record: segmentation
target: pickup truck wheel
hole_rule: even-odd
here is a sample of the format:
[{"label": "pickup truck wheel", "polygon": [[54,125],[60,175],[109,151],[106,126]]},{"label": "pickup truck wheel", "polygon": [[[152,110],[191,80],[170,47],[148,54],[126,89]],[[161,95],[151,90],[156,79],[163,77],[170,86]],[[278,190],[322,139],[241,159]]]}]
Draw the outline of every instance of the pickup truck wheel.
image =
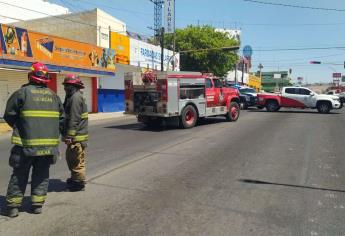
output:
[{"label": "pickup truck wheel", "polygon": [[267,111],[270,112],[275,112],[279,110],[280,108],[277,102],[278,101],[269,100],[271,101],[267,101],[266,106]]},{"label": "pickup truck wheel", "polygon": [[319,113],[325,114],[329,113],[331,109],[331,105],[327,102],[321,102],[317,104],[317,109]]},{"label": "pickup truck wheel", "polygon": [[181,118],[181,122],[182,128],[186,128],[185,129],[191,128],[195,126],[198,119],[198,117],[197,113],[195,109],[192,105],[187,105],[182,111]]},{"label": "pickup truck wheel", "polygon": [[232,121],[237,121],[239,117],[240,113],[240,105],[236,102],[231,102],[228,113],[227,112],[226,117],[227,121],[234,122]]}]

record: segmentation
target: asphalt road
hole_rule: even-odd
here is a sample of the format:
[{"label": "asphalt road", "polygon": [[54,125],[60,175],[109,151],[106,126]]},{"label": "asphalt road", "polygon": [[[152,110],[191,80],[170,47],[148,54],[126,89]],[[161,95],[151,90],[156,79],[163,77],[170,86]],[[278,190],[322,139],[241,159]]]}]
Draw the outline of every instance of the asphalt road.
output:
[{"label": "asphalt road", "polygon": [[[190,130],[172,129],[161,129],[149,130],[131,120],[126,120],[96,123],[90,126],[91,138],[87,161],[89,181],[86,192],[74,193],[64,192],[64,180],[69,176],[63,157],[51,170],[51,184],[47,202],[42,215],[32,215],[28,213],[28,198],[26,199],[21,215],[13,220],[0,215],[0,235],[246,235],[343,235],[345,231],[345,158],[344,115],[342,109],[332,114],[324,115],[313,112],[284,110],[275,114],[253,110],[243,112],[237,123],[229,123],[220,118],[208,119],[201,125]],[[2,207],[10,170],[7,164],[9,144],[7,138],[0,140],[0,199]]]}]

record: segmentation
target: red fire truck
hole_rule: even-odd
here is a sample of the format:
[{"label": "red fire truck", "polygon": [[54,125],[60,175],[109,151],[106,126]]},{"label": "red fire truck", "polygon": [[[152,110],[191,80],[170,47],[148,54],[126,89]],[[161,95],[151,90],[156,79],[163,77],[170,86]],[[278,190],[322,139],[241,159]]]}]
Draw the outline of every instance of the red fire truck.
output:
[{"label": "red fire truck", "polygon": [[235,121],[239,118],[240,110],[240,101],[238,92],[235,88],[224,87],[221,80],[211,75],[204,75],[200,73],[174,72],[149,72],[145,73],[133,72],[125,74],[125,97],[126,109],[125,113],[137,115],[138,121],[150,125],[163,121],[164,122],[176,121],[182,128],[190,128],[194,127],[200,118],[216,116],[225,116],[228,121]]}]

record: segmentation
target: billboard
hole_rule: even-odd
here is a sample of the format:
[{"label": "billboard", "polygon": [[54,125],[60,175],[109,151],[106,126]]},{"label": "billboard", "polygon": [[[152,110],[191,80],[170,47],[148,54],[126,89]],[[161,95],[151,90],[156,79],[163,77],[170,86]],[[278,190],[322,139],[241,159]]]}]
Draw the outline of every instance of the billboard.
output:
[{"label": "billboard", "polygon": [[116,63],[125,64],[129,64],[130,62],[130,42],[129,37],[118,33],[112,32],[111,31],[110,41],[111,49],[114,49],[116,53]]},{"label": "billboard", "polygon": [[[145,42],[130,38],[130,65],[157,70],[161,70],[161,48],[159,47]],[[180,66],[179,54],[178,53],[174,55],[174,58],[172,58],[173,54],[173,51],[164,49],[164,70],[167,70],[167,66],[169,62],[169,70],[172,70],[174,63],[175,65],[175,70],[179,70]]]},{"label": "billboard", "polygon": [[338,72],[332,74],[333,79],[334,78],[341,78],[342,76],[342,74],[340,73],[336,73]]},{"label": "billboard", "polygon": [[1,25],[0,30],[0,43],[2,51],[0,56],[5,59],[27,61],[39,61],[47,64],[77,68],[86,69],[104,70],[115,71],[115,51],[111,49],[106,49],[89,44],[66,39],[35,32],[28,31],[24,29],[5,25]]},{"label": "billboard", "polygon": [[166,0],[164,1],[165,19],[165,32],[168,33],[174,33],[175,31],[175,0]]}]

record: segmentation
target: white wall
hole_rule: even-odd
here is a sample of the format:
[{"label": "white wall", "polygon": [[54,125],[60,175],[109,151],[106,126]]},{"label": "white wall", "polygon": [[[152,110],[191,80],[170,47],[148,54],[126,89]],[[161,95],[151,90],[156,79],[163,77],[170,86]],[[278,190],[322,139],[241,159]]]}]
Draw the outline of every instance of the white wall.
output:
[{"label": "white wall", "polygon": [[[18,21],[23,20],[28,20],[40,18],[47,17],[47,14],[52,15],[58,15],[70,13],[69,9],[64,7],[41,0],[1,0],[0,7],[0,23],[9,23]],[[31,9],[29,10],[21,9],[15,6],[19,6],[23,8]],[[3,3],[12,4],[10,5],[16,5],[12,6]],[[46,14],[42,14],[38,12],[48,13]]]},{"label": "white wall", "polygon": [[98,28],[97,35],[97,45],[105,48],[109,48],[110,44],[109,39],[110,41],[110,38],[109,31],[116,32],[120,34],[126,35],[126,24],[123,22],[117,19],[105,12],[99,9],[96,9],[97,13],[97,24]]},{"label": "white wall", "polygon": [[[234,82],[235,80],[235,74],[237,78],[237,82],[242,82],[242,71],[238,70],[237,70],[236,74],[235,72],[234,70],[232,71],[227,72],[226,76],[225,77],[226,81],[229,81]],[[249,75],[248,73],[244,73],[243,76],[243,82],[244,84],[248,84],[249,82]]]},{"label": "white wall", "polygon": [[27,21],[17,22],[14,25],[31,30],[36,31],[69,39],[92,44],[106,48],[109,48],[110,44],[109,42],[110,38],[109,33],[109,29],[115,32],[118,32],[122,34],[126,34],[126,24],[118,20],[100,9],[95,9],[93,10],[59,16],[59,18],[45,16],[45,18]]},{"label": "white wall", "polygon": [[[158,70],[162,69],[161,68],[161,48],[158,46],[153,45],[145,42],[130,38],[130,65],[136,66],[144,68],[148,68]],[[164,70],[167,70],[167,64],[170,58],[172,57],[173,53],[171,50],[164,49]],[[175,60],[177,63],[177,67],[175,68],[178,72],[179,70],[180,61],[179,54],[176,54],[175,56]],[[169,65],[169,69],[172,70],[171,65]]]},{"label": "white wall", "polygon": [[116,64],[116,73],[115,77],[108,77],[100,78],[98,88],[101,89],[111,89],[124,90],[124,73],[127,72],[139,72],[140,70],[140,68],[133,66],[128,65]]}]

